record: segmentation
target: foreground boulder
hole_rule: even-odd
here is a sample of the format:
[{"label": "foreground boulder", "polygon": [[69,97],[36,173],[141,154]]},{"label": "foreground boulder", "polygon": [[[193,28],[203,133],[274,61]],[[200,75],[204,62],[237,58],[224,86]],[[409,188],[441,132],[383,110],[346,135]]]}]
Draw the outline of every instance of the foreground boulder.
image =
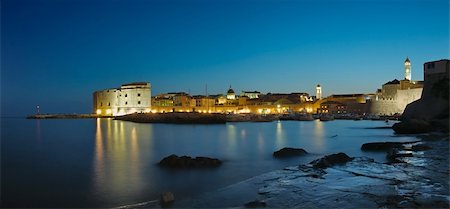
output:
[{"label": "foreground boulder", "polygon": [[410,120],[405,120],[400,123],[397,123],[392,126],[392,128],[396,133],[401,134],[413,134],[426,133],[432,131],[433,129],[432,125],[428,122],[424,120],[416,119],[408,119]]},{"label": "foreground boulder", "polygon": [[216,167],[220,166],[222,162],[218,159],[205,157],[198,157],[194,158],[187,156],[183,156],[179,157],[176,155],[171,155],[167,157],[166,157],[159,162],[159,165],[163,167],[174,168],[205,168]]},{"label": "foreground boulder", "polygon": [[319,168],[324,169],[333,166],[337,164],[344,164],[353,159],[344,153],[341,152],[336,154],[328,155],[319,159],[318,159],[311,162],[309,163],[312,164],[314,168]]},{"label": "foreground boulder", "polygon": [[273,153],[273,157],[278,158],[283,158],[288,157],[299,156],[307,154],[307,153],[304,149],[298,148],[291,148],[285,147]]}]

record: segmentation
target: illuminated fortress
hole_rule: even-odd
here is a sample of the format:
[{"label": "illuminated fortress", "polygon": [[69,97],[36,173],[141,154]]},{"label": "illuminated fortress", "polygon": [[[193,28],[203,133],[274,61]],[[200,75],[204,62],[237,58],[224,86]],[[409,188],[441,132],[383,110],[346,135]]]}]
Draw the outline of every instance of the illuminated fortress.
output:
[{"label": "illuminated fortress", "polygon": [[99,91],[93,93],[94,106],[94,110],[97,115],[113,116],[117,116],[122,115],[139,112],[150,112],[151,104],[151,87],[150,83],[146,82],[136,82],[132,83],[124,84],[119,88],[107,89]]}]

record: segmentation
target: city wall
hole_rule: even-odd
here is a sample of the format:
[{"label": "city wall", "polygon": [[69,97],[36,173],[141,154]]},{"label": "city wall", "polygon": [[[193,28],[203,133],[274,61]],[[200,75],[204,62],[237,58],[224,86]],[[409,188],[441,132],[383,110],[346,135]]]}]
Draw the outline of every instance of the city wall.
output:
[{"label": "city wall", "polygon": [[383,115],[392,115],[396,113],[403,113],[404,110],[408,104],[419,99],[420,99],[422,92],[422,88],[414,88],[416,89],[397,90],[397,92],[394,98],[393,99],[377,100],[373,100],[367,101],[367,104],[369,108],[369,112],[372,114]]}]

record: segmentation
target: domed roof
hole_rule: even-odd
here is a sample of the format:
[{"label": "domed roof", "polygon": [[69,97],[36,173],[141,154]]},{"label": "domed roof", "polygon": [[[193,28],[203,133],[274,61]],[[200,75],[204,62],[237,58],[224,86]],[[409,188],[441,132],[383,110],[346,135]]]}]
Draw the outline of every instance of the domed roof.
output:
[{"label": "domed roof", "polygon": [[230,88],[227,92],[227,94],[234,94],[235,93],[233,89]]},{"label": "domed roof", "polygon": [[409,58],[407,57],[405,61],[406,62],[410,62]]}]

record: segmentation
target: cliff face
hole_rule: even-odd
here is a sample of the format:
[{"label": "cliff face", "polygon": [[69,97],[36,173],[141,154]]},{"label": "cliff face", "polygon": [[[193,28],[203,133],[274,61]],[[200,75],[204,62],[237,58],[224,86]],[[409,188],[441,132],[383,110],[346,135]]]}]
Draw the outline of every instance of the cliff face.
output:
[{"label": "cliff face", "polygon": [[440,73],[437,73],[428,75],[425,70],[425,81],[421,99],[418,100],[408,105],[404,111],[401,122],[393,126],[394,131],[398,133],[420,133],[432,131],[440,131],[449,132],[449,64],[449,60],[439,61],[440,62],[446,62],[442,65],[444,69],[440,69]]}]

